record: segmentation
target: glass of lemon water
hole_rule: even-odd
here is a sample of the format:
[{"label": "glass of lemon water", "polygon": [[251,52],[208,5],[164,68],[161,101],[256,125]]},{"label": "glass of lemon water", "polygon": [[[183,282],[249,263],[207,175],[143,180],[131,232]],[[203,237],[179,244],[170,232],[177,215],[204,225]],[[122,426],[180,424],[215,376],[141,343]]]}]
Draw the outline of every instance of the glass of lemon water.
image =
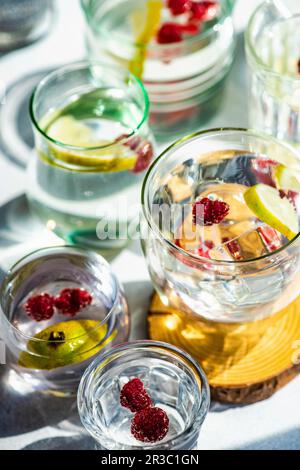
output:
[{"label": "glass of lemon water", "polygon": [[95,62],[81,62],[68,65],[55,71],[43,79],[34,92],[31,100],[30,111],[35,137],[35,149],[28,167],[28,198],[31,206],[47,227],[68,242],[103,250],[107,250],[124,245],[137,228],[135,218],[138,214],[139,191],[144,172],[149,165],[153,156],[153,139],[148,126],[148,97],[141,82],[127,71]]}]

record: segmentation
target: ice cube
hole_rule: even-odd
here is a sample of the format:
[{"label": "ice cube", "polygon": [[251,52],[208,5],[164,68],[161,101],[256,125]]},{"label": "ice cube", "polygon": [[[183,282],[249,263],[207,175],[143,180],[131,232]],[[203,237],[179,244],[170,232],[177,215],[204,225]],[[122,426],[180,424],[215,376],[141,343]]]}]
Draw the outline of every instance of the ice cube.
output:
[{"label": "ice cube", "polygon": [[280,248],[283,243],[282,236],[274,229],[265,225],[261,225],[243,233],[239,236],[234,238],[224,237],[222,244],[213,248],[209,253],[211,259],[220,260],[242,261],[245,260],[256,259],[272,252]]}]

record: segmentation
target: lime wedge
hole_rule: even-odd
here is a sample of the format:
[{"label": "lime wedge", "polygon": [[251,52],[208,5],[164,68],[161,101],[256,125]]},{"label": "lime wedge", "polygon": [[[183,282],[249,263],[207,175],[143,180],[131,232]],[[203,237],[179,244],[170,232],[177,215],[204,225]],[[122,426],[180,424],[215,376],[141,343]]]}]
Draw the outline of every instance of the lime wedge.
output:
[{"label": "lime wedge", "polygon": [[282,199],[280,197],[277,190],[269,186],[262,184],[257,185],[249,188],[244,194],[245,202],[255,215],[262,221],[278,231],[290,240],[294,238],[299,233],[299,223],[297,214],[292,204],[286,198]]},{"label": "lime wedge", "polygon": [[286,190],[290,190],[298,192],[300,192],[300,172],[296,170],[289,168],[284,165],[279,165],[275,168],[274,173],[275,179],[279,189]]}]

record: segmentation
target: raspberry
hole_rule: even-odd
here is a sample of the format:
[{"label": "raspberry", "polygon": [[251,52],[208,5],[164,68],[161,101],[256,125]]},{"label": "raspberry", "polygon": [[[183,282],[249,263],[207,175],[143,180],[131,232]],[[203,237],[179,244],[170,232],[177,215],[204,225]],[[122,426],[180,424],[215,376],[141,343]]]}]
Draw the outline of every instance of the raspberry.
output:
[{"label": "raspberry", "polygon": [[268,249],[270,251],[274,251],[278,249],[282,246],[282,242],[280,237],[276,230],[270,227],[266,226],[262,227],[258,227],[257,230],[259,233],[265,245]]},{"label": "raspberry", "polygon": [[92,303],[92,297],[86,290],[77,288],[66,288],[61,291],[58,297],[56,297],[54,302],[56,307],[61,313],[66,315],[75,316],[81,309],[86,307]]},{"label": "raspberry", "polygon": [[151,399],[148,394],[144,387],[143,383],[139,378],[134,378],[124,385],[121,391],[120,396],[120,402],[123,407],[128,408],[132,412],[137,412],[149,407],[152,405]]},{"label": "raspberry", "polygon": [[164,410],[157,407],[153,407],[151,408],[147,408],[137,413],[132,420],[131,425],[131,432],[134,437],[139,441],[152,443],[162,440],[166,435],[169,429],[169,420],[167,415]]},{"label": "raspberry", "polygon": [[174,16],[183,14],[191,9],[191,4],[192,4],[191,0],[168,0],[168,4],[167,5],[168,7],[171,11]]},{"label": "raspberry", "polygon": [[297,200],[299,196],[299,193],[291,190],[286,191],[284,190],[279,190],[280,197],[283,199],[283,198],[287,198],[294,207],[296,210],[297,208]]},{"label": "raspberry", "polygon": [[237,240],[231,240],[228,238],[223,238],[222,241],[222,243],[226,244],[226,246],[229,252],[236,261],[241,261],[243,258],[240,246]]},{"label": "raspberry", "polygon": [[219,5],[217,2],[213,1],[201,1],[199,2],[193,1],[191,7],[191,18],[198,21],[210,21],[216,17],[219,11]]},{"label": "raspberry", "polygon": [[300,73],[300,59],[299,58],[297,65],[299,75]]},{"label": "raspberry", "polygon": [[211,241],[205,241],[202,246],[198,249],[198,256],[203,257],[210,259],[209,251],[214,248],[214,243]]},{"label": "raspberry", "polygon": [[26,301],[25,309],[29,316],[38,322],[45,320],[49,320],[53,316],[54,312],[54,301],[53,297],[46,293],[31,297]]},{"label": "raspberry", "polygon": [[195,202],[193,206],[193,219],[194,223],[199,225],[206,226],[211,226],[215,224],[219,224],[228,214],[230,209],[228,204],[222,201],[218,200],[212,200],[208,198],[204,198],[199,201]]},{"label": "raspberry", "polygon": [[190,24],[182,25],[181,26],[181,31],[186,34],[190,34],[192,35],[196,34],[200,32],[200,28],[199,24],[189,23]]},{"label": "raspberry", "polygon": [[154,154],[152,144],[148,141],[146,141],[143,145],[138,151],[137,153],[138,157],[135,166],[133,170],[132,169],[133,173],[138,173],[142,172],[148,168],[152,159]]},{"label": "raspberry", "polygon": [[181,42],[182,40],[182,34],[181,25],[174,23],[166,23],[162,25],[157,34],[157,39],[158,43],[163,44],[167,44]]}]

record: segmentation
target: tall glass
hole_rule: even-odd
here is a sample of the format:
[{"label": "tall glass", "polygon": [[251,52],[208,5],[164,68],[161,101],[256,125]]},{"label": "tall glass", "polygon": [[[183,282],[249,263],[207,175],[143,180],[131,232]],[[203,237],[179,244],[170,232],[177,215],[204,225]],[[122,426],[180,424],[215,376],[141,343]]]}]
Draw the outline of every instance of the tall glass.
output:
[{"label": "tall glass", "polygon": [[12,267],[4,279],[1,288],[0,318],[2,335],[9,351],[9,362],[13,370],[34,389],[38,389],[48,393],[75,394],[84,369],[101,350],[128,339],[129,331],[129,316],[127,302],[122,288],[108,264],[100,255],[76,248],[66,247],[55,247],[42,249],[28,255]]},{"label": "tall glass", "polygon": [[46,226],[69,243],[81,245],[103,250],[121,247],[128,242],[133,221],[138,214],[138,201],[143,175],[153,156],[153,140],[148,124],[148,97],[140,81],[124,70],[94,62],[79,62],[64,67],[55,71],[42,80],[32,96],[30,110],[35,138],[35,150],[29,163],[27,193],[30,205]]},{"label": "tall glass", "polygon": [[[177,348],[165,343],[150,341],[138,341],[118,346],[97,358],[89,367],[84,374],[78,392],[78,403],[79,413],[83,424],[89,432],[96,440],[100,449],[113,450],[153,450],[191,449],[196,448],[200,431],[207,414],[210,403],[209,387],[204,373],[198,364],[188,354]],[[169,430],[166,436],[162,441],[155,443],[140,442],[133,437],[130,432],[130,425],[133,414],[120,405],[120,393],[122,386],[133,378],[139,378],[143,383],[152,400],[154,406],[161,408],[167,413],[169,420]]]},{"label": "tall glass", "polygon": [[209,21],[200,21],[198,31],[195,23],[188,25],[192,32],[183,35],[180,42],[160,43],[155,36],[159,28],[165,23],[185,24],[189,17],[189,13],[171,16],[167,0],[81,0],[86,26],[86,43],[89,56],[106,62],[120,65],[141,78],[148,92],[151,104],[150,121],[155,136],[161,140],[173,140],[199,128],[201,124],[207,123],[217,111],[222,101],[225,82],[234,59],[235,37],[232,16],[234,0],[217,0],[217,14]]},{"label": "tall glass", "polygon": [[245,35],[246,43],[247,58],[251,71],[251,83],[249,99],[249,107],[250,125],[257,129],[268,133],[300,148],[300,40],[298,32],[300,27],[300,2],[292,0],[287,0],[278,2],[270,0],[261,4],[251,18]]},{"label": "tall glass", "polygon": [[[142,193],[143,215],[143,248],[151,278],[164,304],[195,314],[210,320],[224,322],[244,322],[264,318],[278,311],[294,300],[300,293],[299,273],[300,267],[300,236],[290,241],[286,240],[275,230],[260,222],[247,207],[243,195],[248,187],[259,183],[274,186],[273,173],[279,162],[299,168],[299,156],[293,148],[283,144],[273,138],[250,131],[238,129],[221,129],[201,132],[180,140],[166,150],[153,164],[146,175]],[[195,201],[205,197],[225,201],[230,206],[230,212],[222,224],[200,228],[199,235],[192,222],[192,206]],[[300,214],[298,193],[293,195],[296,211]],[[184,237],[180,230],[184,227]]]}]

